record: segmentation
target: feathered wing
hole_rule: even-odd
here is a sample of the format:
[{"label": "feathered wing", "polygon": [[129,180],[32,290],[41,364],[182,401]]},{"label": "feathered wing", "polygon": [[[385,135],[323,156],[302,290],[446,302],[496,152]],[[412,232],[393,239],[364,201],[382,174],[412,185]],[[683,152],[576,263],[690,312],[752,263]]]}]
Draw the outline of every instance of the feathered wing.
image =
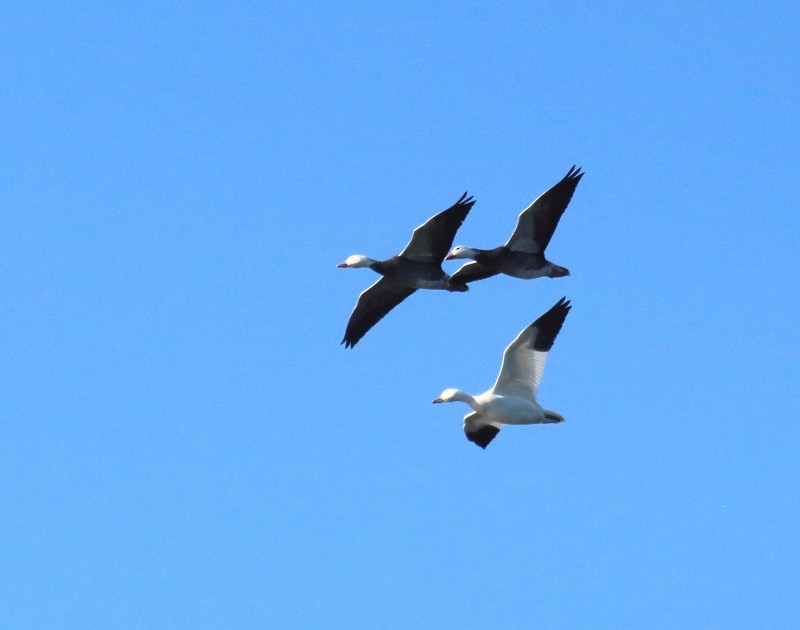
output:
[{"label": "feathered wing", "polygon": [[456,233],[476,201],[465,192],[454,205],[436,215],[414,230],[410,241],[400,255],[416,261],[440,264],[451,248]]},{"label": "feathered wing", "polygon": [[497,393],[523,396],[534,399],[542,377],[547,353],[551,348],[571,307],[571,303],[562,297],[553,307],[520,332],[516,339],[508,346],[504,352],[502,365],[493,389]]},{"label": "feathered wing", "polygon": [[376,324],[391,310],[416,291],[413,287],[397,283],[385,277],[381,277],[378,281],[361,293],[348,322],[342,343],[348,348],[353,346]]},{"label": "feathered wing", "polygon": [[454,273],[450,279],[450,284],[463,284],[487,278],[497,274],[498,272],[477,262],[473,261],[465,264]]},{"label": "feathered wing", "polygon": [[504,425],[501,423],[487,421],[476,412],[472,412],[464,417],[464,431],[466,436],[469,441],[484,449],[496,437],[500,430]]},{"label": "feathered wing", "polygon": [[543,253],[548,245],[560,219],[567,207],[583,174],[580,169],[573,166],[564,178],[540,196],[519,215],[517,226],[506,245],[514,250],[532,253]]}]

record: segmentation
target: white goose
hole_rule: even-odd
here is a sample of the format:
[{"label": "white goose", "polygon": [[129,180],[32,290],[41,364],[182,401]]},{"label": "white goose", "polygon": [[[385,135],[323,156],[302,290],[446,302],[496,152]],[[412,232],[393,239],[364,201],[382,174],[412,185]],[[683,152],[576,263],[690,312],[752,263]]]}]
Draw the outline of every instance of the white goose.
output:
[{"label": "white goose", "polygon": [[501,368],[494,386],[476,397],[457,389],[446,389],[433,403],[460,401],[469,405],[474,411],[464,417],[464,429],[467,439],[484,449],[494,438],[503,426],[509,424],[531,424],[564,422],[564,418],[558,413],[542,408],[535,397],[543,373],[546,357],[556,338],[571,307],[566,298],[562,298],[553,307],[520,332],[516,339],[505,349]]}]

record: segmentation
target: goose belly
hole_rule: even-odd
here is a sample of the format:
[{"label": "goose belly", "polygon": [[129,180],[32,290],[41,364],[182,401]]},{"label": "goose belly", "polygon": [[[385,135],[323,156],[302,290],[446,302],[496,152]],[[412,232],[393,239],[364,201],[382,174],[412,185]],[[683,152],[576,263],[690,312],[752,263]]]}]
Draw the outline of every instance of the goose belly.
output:
[{"label": "goose belly", "polygon": [[409,286],[419,289],[446,289],[448,285],[447,281],[448,277],[441,268],[441,266],[429,263],[400,258],[385,269],[384,274]]},{"label": "goose belly", "polygon": [[547,266],[541,267],[509,267],[509,269],[502,271],[507,275],[521,279],[533,279],[546,276],[547,272]]},{"label": "goose belly", "polygon": [[413,282],[413,286],[417,288],[426,289],[447,289],[448,285],[446,278],[440,278],[435,280],[425,279],[417,279]]},{"label": "goose belly", "polygon": [[548,264],[545,258],[541,255],[522,252],[511,252],[501,260],[500,271],[505,274],[514,277],[522,279],[531,279],[545,276],[548,269]]},{"label": "goose belly", "polygon": [[505,424],[527,424],[542,423],[545,419],[544,411],[538,403],[524,398],[509,396],[491,395],[482,404],[480,413],[490,419]]}]

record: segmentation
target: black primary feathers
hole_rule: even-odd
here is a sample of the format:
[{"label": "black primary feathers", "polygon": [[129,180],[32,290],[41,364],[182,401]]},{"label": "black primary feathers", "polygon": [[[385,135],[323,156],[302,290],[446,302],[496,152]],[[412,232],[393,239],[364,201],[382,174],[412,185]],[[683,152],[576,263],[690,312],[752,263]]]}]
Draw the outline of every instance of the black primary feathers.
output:
[{"label": "black primary feathers", "polygon": [[391,310],[409,296],[414,293],[417,289],[391,280],[383,276],[368,289],[361,293],[354,309],[348,322],[342,343],[347,348],[351,348],[376,324]]},{"label": "black primary feathers", "polygon": [[461,226],[475,203],[473,197],[464,192],[457,202],[447,209],[434,216],[413,231],[411,240],[399,256],[420,260],[426,260],[440,264],[448,253],[457,231]]},{"label": "black primary feathers", "polygon": [[579,182],[583,175],[581,169],[573,165],[565,176],[557,183],[545,192],[520,214],[516,228],[509,240],[508,246],[517,241],[534,238],[542,253],[546,249],[562,216],[571,200]]},{"label": "black primary feathers", "polygon": [[571,308],[571,303],[563,296],[556,304],[544,314],[535,320],[531,325],[537,332],[531,340],[531,346],[535,351],[546,352],[552,348],[556,337],[561,329],[567,315]]},{"label": "black primary feathers", "polygon": [[465,435],[469,441],[474,443],[481,448],[485,449],[488,445],[499,433],[500,429],[491,425],[487,425],[475,431],[465,431]]}]

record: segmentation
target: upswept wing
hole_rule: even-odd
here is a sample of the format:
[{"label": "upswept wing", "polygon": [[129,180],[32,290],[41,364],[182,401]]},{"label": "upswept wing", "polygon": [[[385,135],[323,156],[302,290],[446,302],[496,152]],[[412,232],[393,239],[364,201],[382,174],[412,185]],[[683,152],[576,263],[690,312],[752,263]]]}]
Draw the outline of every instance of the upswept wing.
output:
[{"label": "upswept wing", "polygon": [[461,267],[450,277],[450,284],[463,284],[487,278],[497,274],[498,272],[477,262],[473,261],[465,264]]},{"label": "upswept wing", "polygon": [[400,255],[416,261],[440,264],[451,248],[456,233],[476,201],[465,192],[454,205],[434,216],[414,230],[410,241]]},{"label": "upswept wing", "polygon": [[342,343],[348,348],[352,347],[376,324],[391,310],[416,291],[415,288],[397,283],[382,276],[378,281],[361,293],[348,322]]},{"label": "upswept wing", "polygon": [[464,431],[466,436],[469,441],[484,449],[496,436],[504,425],[497,422],[488,422],[476,412],[472,412],[464,417]]},{"label": "upswept wing", "polygon": [[580,169],[573,166],[564,178],[540,196],[519,215],[517,226],[506,245],[512,249],[519,251],[533,253],[543,253],[548,245],[560,219],[567,207],[583,174]]},{"label": "upswept wing", "polygon": [[555,340],[571,307],[571,303],[562,297],[553,307],[520,332],[519,336],[505,349],[501,369],[492,390],[499,394],[523,396],[534,400],[541,380],[547,354]]}]

